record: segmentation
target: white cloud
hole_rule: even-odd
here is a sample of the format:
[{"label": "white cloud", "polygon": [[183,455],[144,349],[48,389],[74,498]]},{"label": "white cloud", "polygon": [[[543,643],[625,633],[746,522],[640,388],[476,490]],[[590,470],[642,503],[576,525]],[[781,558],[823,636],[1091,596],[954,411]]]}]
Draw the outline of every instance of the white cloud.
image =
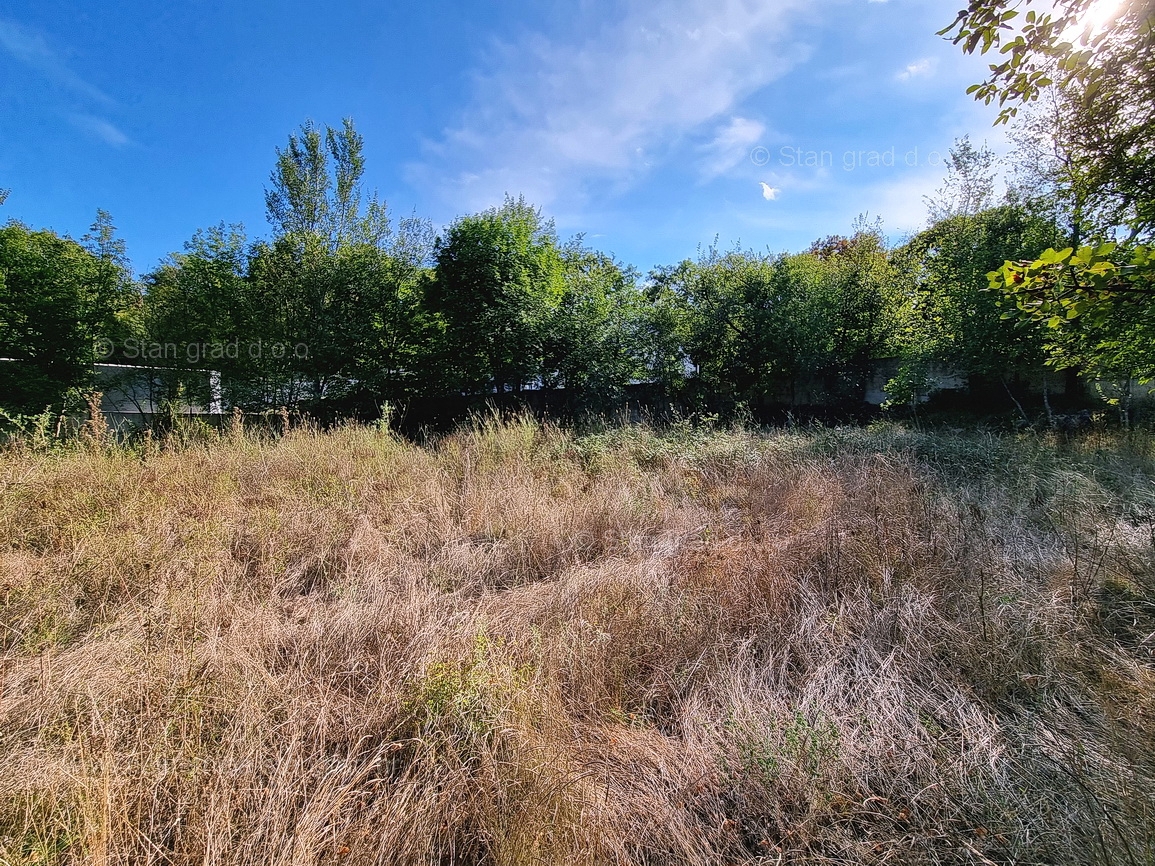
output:
[{"label": "white cloud", "polygon": [[765,200],[776,200],[782,190],[771,186],[764,182],[761,182],[762,195]]},{"label": "white cloud", "polygon": [[897,79],[905,81],[916,77],[933,75],[938,63],[938,58],[927,57],[919,59],[909,64],[901,71],[896,75]]},{"label": "white cloud", "polygon": [[71,121],[79,128],[110,145],[116,147],[121,147],[131,143],[131,139],[112,123],[102,118],[85,114],[76,114],[71,116]]},{"label": "white cloud", "polygon": [[741,117],[732,117],[729,122],[719,127],[712,141],[701,149],[707,154],[702,167],[703,179],[709,180],[730,170],[748,157],[751,148],[762,139],[766,131],[765,125],[760,122]]},{"label": "white cloud", "polygon": [[559,198],[578,199],[592,181],[623,188],[645,172],[667,149],[712,123],[717,126],[711,143],[703,147],[702,173],[707,179],[735,166],[742,150],[765,130],[754,120],[728,116],[744,97],[784,74],[805,55],[805,50],[792,42],[787,24],[792,12],[805,7],[804,0],[627,0],[623,15],[568,43],[536,35],[500,49],[488,73],[478,77],[472,105],[437,141],[427,142],[423,160],[408,167],[409,180],[416,186],[435,186],[455,207],[472,209],[500,202],[503,193],[523,193],[536,204],[546,206]]},{"label": "white cloud", "polygon": [[57,84],[87,99],[107,105],[113,105],[114,101],[102,91],[85,81],[70,69],[43,37],[10,20],[0,19],[0,48],[26,65],[36,70]]}]

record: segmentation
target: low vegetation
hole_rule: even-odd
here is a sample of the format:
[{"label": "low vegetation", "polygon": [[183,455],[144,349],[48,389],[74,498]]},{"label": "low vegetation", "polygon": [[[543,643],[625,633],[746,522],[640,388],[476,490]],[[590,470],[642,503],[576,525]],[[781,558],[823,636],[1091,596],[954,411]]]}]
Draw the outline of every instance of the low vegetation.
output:
[{"label": "low vegetation", "polygon": [[530,421],[490,421],[421,447],[372,426],[271,436],[240,431],[112,447],[96,429],[74,447],[10,444],[0,455],[0,755],[0,864],[640,864],[958,862],[1151,862],[1155,854],[1155,443],[1145,433],[1093,434],[1079,440],[920,432],[894,427],[748,432],[679,425],[663,431],[627,427],[578,436]]}]

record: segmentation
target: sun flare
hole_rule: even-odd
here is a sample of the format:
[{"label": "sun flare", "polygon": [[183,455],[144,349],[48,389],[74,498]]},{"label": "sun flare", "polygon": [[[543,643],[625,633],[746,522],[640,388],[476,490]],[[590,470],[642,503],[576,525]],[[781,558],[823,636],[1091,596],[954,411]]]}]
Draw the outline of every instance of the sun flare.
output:
[{"label": "sun flare", "polygon": [[1086,11],[1083,15],[1062,34],[1062,38],[1067,41],[1074,41],[1086,34],[1090,36],[1097,35],[1110,26],[1121,13],[1123,5],[1122,0],[1096,0]]}]

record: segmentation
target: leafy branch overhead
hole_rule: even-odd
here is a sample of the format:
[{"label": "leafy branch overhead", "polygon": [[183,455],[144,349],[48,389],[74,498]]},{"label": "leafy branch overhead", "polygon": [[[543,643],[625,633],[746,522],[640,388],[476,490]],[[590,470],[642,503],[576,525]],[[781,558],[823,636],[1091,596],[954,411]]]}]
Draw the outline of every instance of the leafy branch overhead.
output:
[{"label": "leafy branch overhead", "polygon": [[1131,51],[1150,49],[1155,18],[1155,7],[1147,0],[1125,0],[1121,3],[1104,5],[1103,0],[1060,0],[1051,11],[1025,10],[1034,0],[973,0],[939,35],[947,36],[967,54],[996,52],[1005,59],[989,65],[990,75],[984,82],[970,86],[967,92],[988,104],[996,100],[1002,108],[995,124],[1005,124],[1018,113],[1019,105],[1038,99],[1042,91],[1056,83],[1082,85],[1086,100],[1095,98],[1111,68],[1096,62],[1096,54],[1113,41],[1124,41]]},{"label": "leafy branch overhead", "polygon": [[[1155,255],[1151,243],[1155,227],[1155,3],[1146,0],[1063,0],[1031,9],[1034,0],[974,0],[940,33],[962,47],[963,53],[998,56],[985,80],[967,89],[979,100],[1001,106],[995,124],[1007,124],[1023,107],[1046,101],[1048,134],[1069,206],[1070,245],[1048,249],[1036,259],[1009,261],[988,275],[990,289],[1004,292],[1020,313],[1063,334],[1052,347],[1054,361],[1096,366],[1107,356],[1117,357],[1118,339],[1096,336],[1091,343],[1112,351],[1070,353],[1071,342],[1102,329],[1121,315],[1144,321],[1155,297]],[[1150,334],[1132,329],[1130,341],[1155,342]],[[1035,124],[1043,109],[1033,107]],[[1015,134],[1022,135],[1025,124],[1018,124]]]}]

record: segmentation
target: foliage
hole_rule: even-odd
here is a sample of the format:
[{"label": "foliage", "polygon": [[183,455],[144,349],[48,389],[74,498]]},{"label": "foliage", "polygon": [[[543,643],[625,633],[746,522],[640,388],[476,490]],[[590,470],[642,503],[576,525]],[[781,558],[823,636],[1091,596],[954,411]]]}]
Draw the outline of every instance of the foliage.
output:
[{"label": "foliage", "polygon": [[994,205],[994,181],[996,157],[986,144],[977,148],[970,142],[969,135],[956,140],[946,160],[947,173],[942,186],[932,196],[925,199],[931,223],[936,223],[958,216],[973,216]]},{"label": "foliage", "polygon": [[899,314],[901,323],[894,344],[899,353],[900,366],[896,382],[887,389],[894,401],[905,402],[927,393],[937,372],[946,371],[967,377],[997,381],[1039,368],[1044,358],[1043,336],[1037,325],[1010,317],[1001,295],[987,291],[987,271],[1007,259],[1033,255],[1055,241],[1057,230],[1053,224],[1018,207],[1005,204],[976,214],[960,213],[933,224],[896,251],[895,260],[903,275],[904,287]]},{"label": "foliage", "polygon": [[[5,356],[42,360],[3,372],[30,392],[4,405],[11,414],[33,415],[90,376],[95,338],[115,347],[114,360],[145,366],[153,403],[174,411],[223,396],[225,405],[258,412],[283,407],[323,418],[376,417],[386,404],[402,408],[416,397],[485,397],[539,388],[557,392],[541,401],[576,416],[612,413],[638,385],[646,400],[670,401],[691,412],[737,416],[790,403],[859,407],[880,359],[898,359],[898,372],[889,389],[896,402],[925,394],[935,369],[991,381],[1031,372],[1048,352],[1051,362],[1124,377],[1155,365],[1142,271],[1150,262],[1142,244],[1070,244],[1056,227],[1059,196],[1018,191],[994,207],[994,156],[965,138],[952,149],[943,188],[928,203],[933,225],[897,250],[889,250],[878,226],[859,221],[850,235],[824,237],[797,255],[710,248],[696,260],[654,269],[643,282],[633,268],[586,246],[581,236],[562,243],[552,223],[522,197],[456,220],[436,238],[429,222],[413,217],[393,225],[384,204],[362,190],[365,164],[362,138],[348,119],[338,130],[307,122],[278,150],[266,201],[273,236],[252,242],[239,225],[201,230],[143,279],[143,294],[131,280],[125,248],[103,211],[81,245],[58,237],[50,255],[30,254],[0,272],[3,299],[13,324],[2,333]],[[9,223],[7,256],[56,237]],[[1027,316],[1009,316],[999,294],[982,291],[999,276]],[[50,359],[60,369],[46,374],[47,345],[65,346]],[[1037,259],[1042,249],[1072,247]],[[51,341],[36,331],[52,325]]]},{"label": "foliage", "polygon": [[349,318],[338,325],[347,331],[349,374],[374,401],[400,401],[430,387],[434,380],[427,362],[429,347],[436,335],[436,324],[423,305],[423,292],[430,276],[426,265],[434,244],[429,222],[415,218],[400,220],[399,228],[376,245],[365,243],[343,247],[337,258],[339,280],[357,288],[347,296]]},{"label": "foliage", "polygon": [[585,247],[579,237],[562,247],[563,289],[549,325],[543,358],[543,386],[568,389],[575,412],[606,412],[619,404],[629,383],[649,377],[648,359],[654,354],[648,346],[644,299],[638,287],[638,273],[604,254]]},{"label": "foliage", "polygon": [[228,374],[226,378],[231,384],[251,370],[248,357],[243,357],[238,342],[236,352],[222,352],[202,360],[199,347],[229,346],[250,322],[266,312],[256,309],[246,280],[248,243],[242,226],[219,226],[197,232],[185,245],[185,252],[174,254],[144,278],[144,332],[127,359],[131,363],[174,370],[160,376],[162,392],[157,394],[158,402],[189,400],[204,403],[209,397],[204,375],[183,375],[182,369],[210,364]]},{"label": "foliage", "polygon": [[[1068,247],[1050,248],[1037,258],[1009,261],[990,274],[990,287],[1008,293],[1023,312],[1059,331],[1050,345],[1054,363],[1118,370],[1125,357],[1143,366],[1131,372],[1155,373],[1155,332],[1133,327],[1135,321],[1152,319],[1150,307],[1155,300],[1155,261],[1150,242],[1155,223],[1155,10],[1147,0],[1128,0],[1105,6],[1092,0],[1060,0],[1051,11],[1027,10],[1019,26],[1019,9],[1032,0],[973,0],[943,32],[968,53],[997,51],[1006,59],[990,66],[990,77],[968,90],[987,103],[997,100],[1001,108],[995,123],[1006,123],[1020,108],[1049,93],[1055,107],[1046,130],[1062,166],[1061,177],[1071,209],[1072,236]],[[1112,320],[1125,327],[1109,330]]]},{"label": "foliage", "polygon": [[1064,85],[1080,84],[1092,99],[1115,69],[1095,59],[1100,52],[1119,46],[1137,62],[1151,42],[1153,13],[1147,0],[1125,0],[1110,12],[1109,20],[1096,22],[1092,12],[1100,0],[1059,0],[1050,11],[1027,10],[1019,27],[1011,23],[1019,17],[1021,7],[1031,5],[1033,0],[973,0],[957,15],[955,21],[940,32],[969,54],[996,51],[1006,59],[990,65],[989,79],[967,89],[987,104],[997,100],[1001,108],[997,123],[1005,123],[1016,114],[1020,104],[1036,100],[1043,91],[1058,81]]},{"label": "foliage", "polygon": [[1126,378],[1138,374],[1146,379],[1155,376],[1155,269],[1152,265],[1152,247],[1138,245],[1120,256],[1116,243],[1107,243],[1047,250],[1036,260],[1008,261],[988,275],[991,288],[1000,290],[1013,299],[1019,311],[1049,328],[1053,363],[1065,366],[1077,366],[1095,375]]},{"label": "foliage", "polygon": [[[429,320],[419,306],[432,239],[428,222],[415,218],[401,220],[395,232],[384,205],[373,196],[364,205],[361,179],[364,168],[361,137],[348,119],[340,130],[328,129],[323,137],[317,126],[307,122],[278,155],[266,201],[275,237],[250,244],[241,226],[221,226],[195,234],[181,254],[174,255],[148,276],[145,303],[150,341],[179,350],[159,362],[172,368],[207,367],[223,372],[225,401],[255,411],[284,405],[315,412],[375,410],[384,401],[397,400],[412,392],[421,370]],[[206,377],[170,374],[170,397],[205,401]]]},{"label": "foliage", "polygon": [[696,262],[686,261],[673,268],[657,269],[652,275],[651,297],[666,297],[677,312],[675,328],[681,333],[685,355],[693,365],[698,386],[714,400],[769,403],[795,398],[801,390],[820,382],[832,398],[861,402],[869,365],[885,341],[890,327],[886,301],[893,275],[878,229],[861,225],[851,238],[831,237],[818,242],[806,254],[774,256],[738,251],[722,254],[712,247]]},{"label": "foliage", "polygon": [[21,414],[35,414],[52,405],[58,408],[69,390],[85,385],[90,379],[93,361],[102,359],[106,353],[97,353],[97,339],[110,340],[118,335],[120,315],[132,294],[122,248],[107,214],[101,211],[85,245],[49,231],[34,231],[14,220],[0,228],[0,356],[17,362],[0,362],[0,407]]},{"label": "foliage", "polygon": [[311,121],[305,121],[299,133],[291,135],[285,150],[278,149],[276,165],[270,176],[272,187],[265,194],[268,219],[278,237],[318,239],[331,252],[344,245],[360,243],[378,244],[388,233],[388,222],[383,205],[373,196],[362,211],[362,179],[364,171],[363,140],[350,118],[346,118],[339,130],[327,126],[324,133]]},{"label": "foliage", "polygon": [[544,376],[544,353],[565,287],[565,264],[554,226],[522,198],[507,198],[502,206],[456,220],[436,242],[434,276],[427,289],[428,308],[445,324],[440,354],[449,387],[473,393],[502,393],[508,388],[517,391]]}]

